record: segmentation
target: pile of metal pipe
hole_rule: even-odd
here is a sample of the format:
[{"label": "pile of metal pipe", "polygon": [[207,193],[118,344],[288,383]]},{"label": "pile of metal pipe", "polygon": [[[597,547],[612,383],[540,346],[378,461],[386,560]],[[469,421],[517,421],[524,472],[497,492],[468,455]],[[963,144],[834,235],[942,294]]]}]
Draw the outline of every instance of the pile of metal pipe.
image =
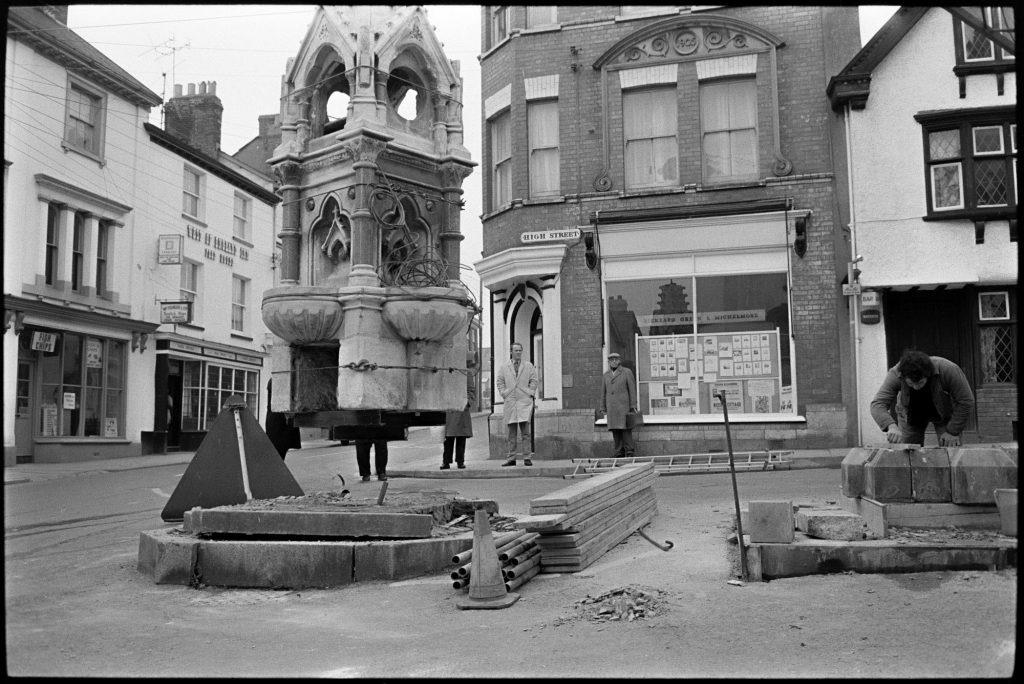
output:
[{"label": "pile of metal pipe", "polygon": [[[540,571],[540,548],[535,542],[540,534],[523,530],[518,530],[495,537],[495,545],[507,591],[522,585]],[[452,561],[458,565],[451,573],[453,588],[468,591],[471,577],[472,549],[453,556]]]}]

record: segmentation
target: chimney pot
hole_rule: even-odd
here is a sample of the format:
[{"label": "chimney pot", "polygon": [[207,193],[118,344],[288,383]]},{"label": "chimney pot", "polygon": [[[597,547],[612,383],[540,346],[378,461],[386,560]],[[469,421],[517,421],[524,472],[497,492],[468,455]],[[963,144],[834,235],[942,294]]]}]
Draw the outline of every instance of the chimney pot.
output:
[{"label": "chimney pot", "polygon": [[207,83],[204,81],[199,83],[199,94],[202,95],[206,95],[207,93]]},{"label": "chimney pot", "polygon": [[209,87],[209,91],[208,91],[210,95],[215,95],[216,93],[216,81],[210,81],[208,85]]},{"label": "chimney pot", "polygon": [[183,92],[183,86],[180,84],[175,84],[173,89],[174,91],[174,97],[181,97]]},{"label": "chimney pot", "polygon": [[187,92],[189,96],[194,96],[196,93],[196,87],[195,83],[189,83]]}]

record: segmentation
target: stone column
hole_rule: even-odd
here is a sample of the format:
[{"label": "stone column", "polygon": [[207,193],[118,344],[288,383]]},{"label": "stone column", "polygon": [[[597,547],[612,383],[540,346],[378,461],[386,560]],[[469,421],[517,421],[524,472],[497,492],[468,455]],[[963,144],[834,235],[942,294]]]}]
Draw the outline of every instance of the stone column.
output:
[{"label": "stone column", "polygon": [[99,220],[97,216],[90,214],[85,217],[84,226],[84,233],[82,237],[83,250],[82,283],[81,292],[96,295],[96,262],[98,250]]},{"label": "stone column", "polygon": [[66,205],[61,205],[58,212],[57,229],[57,260],[55,272],[55,286],[65,289],[70,289],[72,278],[72,267],[74,210]]},{"label": "stone column", "polygon": [[355,187],[354,210],[351,215],[352,228],[351,243],[351,268],[348,280],[349,286],[380,286],[377,268],[380,256],[380,228],[373,217],[370,207],[377,168],[376,159],[386,148],[389,138],[378,137],[364,130],[359,136],[345,143],[346,148],[353,158],[352,166],[355,173]]},{"label": "stone column", "polygon": [[280,192],[283,198],[282,217],[282,229],[278,236],[282,241],[281,285],[299,284],[301,250],[301,213],[299,180],[301,175],[301,165],[293,161],[286,161],[275,165],[274,170],[281,182]]},{"label": "stone column", "polygon": [[130,299],[128,289],[131,277],[132,259],[130,241],[127,236],[125,224],[109,222],[107,230],[107,290],[106,297],[115,304],[120,302],[120,292],[125,292],[125,303],[130,303]]},{"label": "stone column", "polygon": [[442,164],[441,175],[443,184],[441,191],[444,199],[443,222],[439,236],[441,247],[441,255],[447,267],[447,278],[451,286],[461,281],[460,274],[461,253],[460,244],[464,237],[460,231],[462,183],[471,171],[470,167],[452,162]]}]

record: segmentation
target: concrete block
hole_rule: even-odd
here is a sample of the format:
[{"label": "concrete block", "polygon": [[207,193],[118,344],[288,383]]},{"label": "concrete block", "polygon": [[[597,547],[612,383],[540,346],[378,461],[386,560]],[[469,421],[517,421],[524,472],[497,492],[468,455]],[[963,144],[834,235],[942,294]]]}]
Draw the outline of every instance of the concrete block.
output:
[{"label": "concrete block", "polygon": [[887,505],[865,497],[852,498],[848,497],[841,497],[840,504],[843,509],[861,517],[867,528],[867,538],[884,539],[888,534],[888,524]]},{"label": "concrete block", "polygon": [[353,582],[387,579],[401,579],[450,570],[452,556],[471,549],[473,545],[473,538],[469,536],[461,538],[411,540],[401,544],[365,543],[354,547]]},{"label": "concrete block", "polygon": [[232,541],[201,542],[197,567],[197,573],[203,583],[215,586],[281,588],[323,588],[347,585],[353,581],[353,545],[359,542],[259,541]]},{"label": "concrete block", "polygon": [[1008,536],[1017,537],[1017,526],[1018,506],[1017,489],[995,489],[994,494],[1000,517],[1001,529],[1001,533]]},{"label": "concrete block", "polygon": [[858,497],[864,493],[864,467],[874,454],[877,449],[864,447],[855,447],[845,456],[840,465],[843,495],[849,497]]},{"label": "concrete block", "polygon": [[996,447],[962,447],[949,449],[952,489],[952,502],[958,504],[994,504],[995,500],[993,493],[995,489],[1017,489],[1017,467],[1003,449]]},{"label": "concrete block", "polygon": [[994,529],[999,527],[999,518],[998,511],[994,505],[962,505],[950,503],[885,503],[888,525],[907,527],[932,528],[952,526],[968,529]]},{"label": "concrete block", "polygon": [[859,515],[841,510],[802,509],[797,511],[795,518],[796,528],[811,537],[822,539],[853,541],[858,541],[865,538],[865,520]]},{"label": "concrete block", "polygon": [[946,447],[929,447],[914,450],[909,452],[912,488],[912,495],[915,502],[951,502],[951,472],[948,453]]},{"label": "concrete block", "polygon": [[194,537],[184,535],[174,529],[158,529],[140,533],[137,567],[138,571],[151,577],[156,584],[172,584],[187,585],[191,582],[198,552],[199,541]]},{"label": "concrete block", "polygon": [[864,496],[884,503],[894,501],[913,502],[909,451],[881,448],[874,450],[871,459],[864,465]]},{"label": "concrete block", "polygon": [[340,537],[355,538],[366,537],[392,539],[429,538],[434,518],[428,514],[354,511],[336,512],[273,510],[250,510],[227,508],[189,510],[191,515],[190,530],[198,534],[271,535],[293,537]]},{"label": "concrete block", "polygon": [[750,501],[748,505],[749,530],[744,526],[744,533],[750,536],[751,542],[787,543],[793,542],[795,529],[793,507],[791,499],[783,501]]}]

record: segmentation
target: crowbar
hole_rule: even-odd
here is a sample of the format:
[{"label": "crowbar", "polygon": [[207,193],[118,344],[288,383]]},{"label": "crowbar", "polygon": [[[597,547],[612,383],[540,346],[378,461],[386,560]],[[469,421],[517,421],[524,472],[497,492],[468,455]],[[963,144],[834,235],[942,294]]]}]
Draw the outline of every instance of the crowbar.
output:
[{"label": "crowbar", "polygon": [[721,391],[713,395],[718,398],[722,406],[728,446],[730,471],[731,475],[737,527],[737,538],[740,554],[740,560],[742,577],[744,581],[748,581],[748,576],[746,558],[746,553],[743,536],[740,507],[738,493],[729,420],[725,394]]},{"label": "crowbar", "polygon": [[[673,542],[666,540],[664,545],[660,544],[645,533],[643,527],[640,527],[637,531],[642,537],[663,551],[668,551],[674,546]],[[646,527],[647,525],[643,526]]]}]

